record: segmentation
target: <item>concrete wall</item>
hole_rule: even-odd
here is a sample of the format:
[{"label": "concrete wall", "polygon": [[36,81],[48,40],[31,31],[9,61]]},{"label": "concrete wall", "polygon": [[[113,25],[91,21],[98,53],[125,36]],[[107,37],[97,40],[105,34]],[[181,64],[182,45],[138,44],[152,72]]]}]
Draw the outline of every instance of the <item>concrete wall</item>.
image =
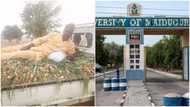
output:
[{"label": "concrete wall", "polygon": [[[124,46],[124,66],[125,70],[128,69],[130,69],[130,65],[129,62],[130,64],[129,51],[129,44],[128,44]],[[139,66],[140,64],[140,69],[144,69],[144,45],[141,44],[140,47],[140,63]]]},{"label": "concrete wall", "polygon": [[126,79],[129,80],[144,80],[145,78],[144,70],[126,70]]},{"label": "concrete wall", "polygon": [[8,106],[15,105],[13,106],[28,105],[50,105],[54,102],[64,103],[64,101],[68,101],[73,99],[80,98],[88,96],[93,96],[93,94],[95,91],[94,83],[94,79],[90,79],[85,85],[85,82],[81,80],[82,81],[75,81],[58,83],[41,85],[35,86],[30,86],[26,88],[13,89],[9,90],[3,90],[1,93],[1,102],[3,106]]},{"label": "concrete wall", "polygon": [[[88,48],[84,47],[79,47],[80,50],[83,51],[93,54],[95,54],[95,24],[82,24],[80,25],[76,25],[76,27],[74,31],[74,33],[92,33],[92,37],[93,35],[92,39],[92,43],[91,47]],[[85,42],[87,42],[86,40]]]}]

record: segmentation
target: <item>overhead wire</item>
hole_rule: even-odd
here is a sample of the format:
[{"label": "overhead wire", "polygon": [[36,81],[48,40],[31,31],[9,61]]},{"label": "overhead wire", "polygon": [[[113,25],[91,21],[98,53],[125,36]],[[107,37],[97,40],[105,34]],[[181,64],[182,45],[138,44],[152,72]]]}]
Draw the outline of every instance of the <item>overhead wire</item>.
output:
[{"label": "overhead wire", "polygon": [[[109,14],[112,15],[110,14],[121,15],[127,15],[127,12],[103,12],[99,11],[95,13],[98,14]],[[165,14],[143,14],[141,15],[145,15],[158,16],[184,16],[184,17],[189,15],[179,15]]]},{"label": "overhead wire", "polygon": [[[179,9],[165,9],[151,8],[141,8],[144,10],[158,10],[171,11],[187,11],[189,10]],[[122,7],[108,6],[96,6],[96,8],[111,8],[122,9],[126,9],[128,7]]]}]

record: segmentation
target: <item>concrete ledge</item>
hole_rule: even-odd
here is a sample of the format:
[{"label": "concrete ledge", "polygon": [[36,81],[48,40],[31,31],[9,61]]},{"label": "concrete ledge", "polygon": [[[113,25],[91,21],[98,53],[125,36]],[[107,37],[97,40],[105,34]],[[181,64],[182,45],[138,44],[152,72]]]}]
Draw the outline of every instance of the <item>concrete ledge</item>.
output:
[{"label": "concrete ledge", "polygon": [[94,99],[94,96],[82,96],[84,97],[79,97],[72,99],[67,99],[54,101],[42,104],[40,105],[44,106],[48,106],[61,105],[68,106],[82,103],[87,102]]},{"label": "concrete ledge", "polygon": [[[63,83],[56,84],[58,83],[52,84],[42,85],[24,88],[15,89],[9,90],[5,90],[1,92],[2,98],[2,105],[6,106],[10,106],[12,105],[16,106],[35,105],[49,105],[61,102],[65,100],[70,101],[68,100],[72,100],[76,98],[82,98],[88,96],[93,96],[94,91],[94,79],[91,79],[87,82],[89,83],[85,83],[84,81],[63,82]],[[72,102],[74,102],[73,100]],[[76,100],[75,102],[77,102]]]},{"label": "concrete ledge", "polygon": [[161,71],[154,69],[150,68],[146,68],[146,70],[158,73],[162,75],[163,75],[174,78],[178,79],[182,79],[182,76],[175,74],[170,73]]}]

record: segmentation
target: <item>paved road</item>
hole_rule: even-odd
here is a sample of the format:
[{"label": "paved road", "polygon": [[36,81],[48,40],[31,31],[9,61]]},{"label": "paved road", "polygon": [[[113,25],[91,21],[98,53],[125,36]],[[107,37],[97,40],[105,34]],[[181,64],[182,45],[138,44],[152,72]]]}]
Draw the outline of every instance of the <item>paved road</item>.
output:
[{"label": "paved road", "polygon": [[148,98],[149,93],[146,88],[144,82],[141,80],[130,80],[129,82],[128,80],[128,85],[127,96],[125,101],[124,106],[151,106],[151,102]]},{"label": "paved road", "polygon": [[[176,92],[180,94],[183,94],[189,91],[188,87],[189,87],[188,81],[184,81],[177,79],[169,77],[153,72],[147,71],[147,79],[145,83],[145,87],[147,88],[149,93],[152,98],[152,102],[157,106],[162,106],[162,99],[165,94],[172,92]],[[114,104],[118,104],[112,101],[113,100],[118,100],[119,99],[119,95],[122,93],[115,94],[117,93],[113,94],[112,93],[113,99],[109,99],[106,99],[106,97],[109,98],[110,93],[103,93],[103,87],[102,85],[104,76],[100,76],[96,78],[96,104],[98,105],[102,105],[103,107],[102,102],[103,104],[102,99],[105,99],[104,101],[106,102],[103,103],[107,103],[106,101],[108,101],[113,105]],[[114,77],[115,75],[115,73],[109,73],[111,74],[107,74],[106,77]],[[117,102],[119,101],[115,101]]]},{"label": "paved road", "polygon": [[169,77],[153,72],[147,71],[147,81],[145,82],[146,86],[146,87],[148,90],[150,94],[150,95],[152,98],[153,104],[154,102],[156,106],[162,106],[163,102],[162,104],[162,99],[165,94],[172,92],[176,92],[180,94],[184,94],[184,93],[188,92],[189,88],[188,90],[189,85],[188,81],[184,81]]}]

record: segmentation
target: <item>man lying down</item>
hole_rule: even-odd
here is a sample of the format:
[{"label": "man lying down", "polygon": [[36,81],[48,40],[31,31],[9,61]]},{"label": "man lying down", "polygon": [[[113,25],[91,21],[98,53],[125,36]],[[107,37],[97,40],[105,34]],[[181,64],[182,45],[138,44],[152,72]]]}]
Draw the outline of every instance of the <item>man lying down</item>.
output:
[{"label": "man lying down", "polygon": [[44,58],[48,58],[48,54],[49,55],[55,52],[62,52],[68,59],[73,60],[74,56],[75,52],[76,54],[76,49],[75,44],[71,41],[72,36],[75,26],[74,24],[67,24],[65,28],[62,35],[58,33],[50,33],[45,36],[37,38],[30,42],[26,44],[15,46],[11,46],[3,48],[2,47],[1,60],[15,58],[19,58],[26,59],[34,61],[38,61]]}]

